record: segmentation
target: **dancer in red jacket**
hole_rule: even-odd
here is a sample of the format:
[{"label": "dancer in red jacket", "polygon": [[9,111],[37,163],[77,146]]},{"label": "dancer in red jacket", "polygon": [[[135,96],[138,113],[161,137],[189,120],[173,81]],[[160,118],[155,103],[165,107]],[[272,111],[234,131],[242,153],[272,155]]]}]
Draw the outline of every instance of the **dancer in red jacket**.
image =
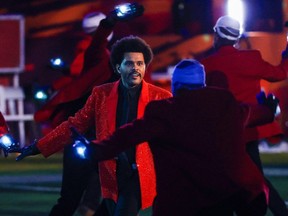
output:
[{"label": "dancer in red jacket", "polygon": [[[257,103],[256,94],[261,90],[260,83],[261,79],[271,82],[283,80],[287,78],[288,66],[288,59],[283,59],[280,65],[275,66],[263,60],[259,51],[255,50],[239,50],[234,47],[240,35],[240,25],[238,21],[228,16],[223,16],[218,19],[214,28],[215,33],[214,46],[216,50],[215,53],[202,60],[201,63],[204,65],[207,77],[207,86],[214,86],[223,87],[230,90],[238,101],[248,103]],[[274,121],[273,123],[257,127],[247,128],[245,131],[246,150],[261,171],[262,171],[262,164],[259,154],[258,143],[260,139],[271,137],[271,136],[281,134],[282,132],[279,125]],[[270,194],[269,207],[275,215],[288,215],[288,211],[284,202],[267,178],[270,189]]]}]

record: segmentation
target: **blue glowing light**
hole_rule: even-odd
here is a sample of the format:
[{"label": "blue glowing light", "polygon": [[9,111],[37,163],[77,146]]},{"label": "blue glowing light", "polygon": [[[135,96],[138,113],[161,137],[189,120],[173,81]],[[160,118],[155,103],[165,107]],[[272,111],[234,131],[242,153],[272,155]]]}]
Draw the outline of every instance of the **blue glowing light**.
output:
[{"label": "blue glowing light", "polygon": [[48,96],[45,91],[40,90],[36,92],[34,98],[35,96],[35,99],[41,100],[45,100],[49,97]]},{"label": "blue glowing light", "polygon": [[77,156],[78,156],[82,159],[87,159],[87,147],[81,142],[77,140],[76,140],[74,144],[73,145],[74,149],[75,148]]},{"label": "blue glowing light", "polygon": [[14,144],[14,139],[9,135],[2,135],[4,136],[0,137],[0,145],[3,146],[8,149]]},{"label": "blue glowing light", "polygon": [[124,16],[131,11],[130,4],[122,4],[124,5],[120,5],[116,7],[117,11],[117,15],[118,17],[122,17]]},{"label": "blue glowing light", "polygon": [[55,66],[62,66],[63,64],[63,62],[61,58],[54,58],[56,59],[51,59],[51,63]]}]

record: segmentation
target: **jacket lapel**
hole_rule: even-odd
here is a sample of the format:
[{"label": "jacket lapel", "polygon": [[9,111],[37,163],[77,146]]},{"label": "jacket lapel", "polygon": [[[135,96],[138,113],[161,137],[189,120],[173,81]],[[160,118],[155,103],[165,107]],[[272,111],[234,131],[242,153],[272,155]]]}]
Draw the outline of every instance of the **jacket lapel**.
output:
[{"label": "jacket lapel", "polygon": [[109,124],[108,125],[108,129],[110,134],[111,134],[115,131],[116,127],[116,115],[118,99],[118,87],[121,80],[118,80],[114,85],[110,94],[107,98],[106,104],[107,106],[107,115],[108,113],[107,119]]},{"label": "jacket lapel", "polygon": [[137,118],[139,118],[143,117],[145,109],[146,106],[149,101],[149,92],[148,83],[143,80],[141,93],[139,98],[138,107]]}]

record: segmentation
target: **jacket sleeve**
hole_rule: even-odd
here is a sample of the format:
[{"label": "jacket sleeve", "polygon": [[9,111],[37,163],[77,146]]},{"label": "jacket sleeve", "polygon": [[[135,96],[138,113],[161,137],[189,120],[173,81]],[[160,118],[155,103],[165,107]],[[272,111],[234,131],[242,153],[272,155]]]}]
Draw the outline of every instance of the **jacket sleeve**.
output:
[{"label": "jacket sleeve", "polygon": [[83,66],[82,73],[84,73],[91,68],[95,67],[94,66],[100,64],[98,63],[108,56],[109,58],[109,51],[107,48],[108,44],[108,40],[107,38],[112,32],[113,28],[112,26],[108,26],[103,24],[103,21],[101,21],[92,38],[92,40],[89,46],[86,50],[84,56],[84,62]]},{"label": "jacket sleeve", "polygon": [[259,73],[259,78],[263,79],[270,82],[274,82],[283,80],[287,78],[288,68],[288,59],[283,59],[281,63],[277,66],[271,64],[263,59],[260,52],[255,50],[251,52],[253,56],[252,56],[251,60],[255,66],[256,71],[260,72]]},{"label": "jacket sleeve", "polygon": [[132,146],[148,141],[148,142],[156,138],[160,138],[166,135],[164,123],[163,119],[157,114],[160,112],[161,108],[158,106],[156,101],[150,103],[146,106],[144,117],[140,119],[135,120],[131,123],[124,125],[116,130],[111,136],[101,141],[94,141],[95,145],[91,145],[92,153],[92,158],[95,160],[100,161],[112,158],[117,155],[121,152],[127,149]]},{"label": "jacket sleeve", "polygon": [[244,117],[244,123],[246,127],[253,127],[262,125],[273,122],[274,118],[274,114],[268,107],[264,105],[248,104],[241,104],[241,110],[242,114]]},{"label": "jacket sleeve", "polygon": [[71,134],[70,127],[72,126],[76,129],[82,134],[89,130],[90,127],[93,126],[95,117],[95,103],[96,93],[97,89],[95,88],[90,96],[87,101],[84,107],[77,112],[74,117],[69,117],[67,121],[64,122],[38,141],[37,146],[43,156],[47,157],[63,149],[67,145],[72,144]]}]

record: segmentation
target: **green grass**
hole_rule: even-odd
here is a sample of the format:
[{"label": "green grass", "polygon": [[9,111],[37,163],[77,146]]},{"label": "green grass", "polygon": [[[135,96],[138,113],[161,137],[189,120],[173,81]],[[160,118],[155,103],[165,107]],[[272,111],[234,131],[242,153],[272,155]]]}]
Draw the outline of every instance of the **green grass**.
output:
[{"label": "green grass", "polygon": [[[54,190],[48,191],[37,191],[7,187],[7,184],[0,185],[0,216],[43,216],[48,215],[51,208],[55,203],[59,196],[59,192]],[[26,158],[19,162],[15,162],[16,154],[11,154],[8,158],[0,157],[0,176],[7,175],[14,177],[18,175],[20,182],[11,184],[14,186],[37,186],[54,188],[57,190],[60,188],[61,182],[57,182],[29,183],[21,182],[21,178],[34,175],[61,175],[62,171],[62,154],[56,154],[47,159],[46,159],[41,156],[37,156]],[[287,154],[262,154],[261,158],[265,167],[288,167],[288,158]],[[288,176],[267,176],[279,192],[283,199],[288,200]],[[148,210],[140,212],[140,216],[151,216],[151,209],[146,209]],[[266,216],[273,216],[269,211]],[[79,216],[77,213],[75,216]]]},{"label": "green grass", "polygon": [[[11,188],[6,185],[8,184],[2,184],[0,190],[0,215],[3,216],[42,216],[47,215],[59,196],[59,192],[53,191],[49,192],[45,191],[38,191],[23,189]],[[18,162],[15,161],[17,154],[11,154],[6,158],[0,157],[0,170],[1,176],[13,176],[11,177],[19,176],[19,183],[9,184],[16,187],[19,186],[38,186],[55,188],[59,188],[62,182],[55,182],[49,183],[45,182],[41,183],[31,183],[21,182],[21,178],[37,174],[38,175],[58,175],[62,173],[62,154],[57,154],[48,159],[43,158],[42,156],[38,156],[30,157]]]},{"label": "green grass", "polygon": [[5,216],[39,216],[48,215],[48,213],[53,204],[56,200],[58,196],[57,193],[47,193],[31,191],[21,191],[5,190],[1,189],[0,215]]},{"label": "green grass", "polygon": [[288,169],[288,155],[287,153],[283,153],[271,154],[267,153],[265,154],[261,154],[261,159],[263,166],[270,166],[287,167]]},{"label": "green grass", "polygon": [[[7,184],[2,184],[0,187],[0,216],[47,216],[51,208],[55,203],[59,197],[59,191],[36,191],[23,189],[11,188],[9,184],[7,189]],[[19,183],[15,184],[15,183],[11,186],[39,186],[59,189],[61,186],[61,182],[53,182],[29,183],[21,182],[21,178],[34,175],[62,175],[62,154],[56,154],[46,159],[41,156],[28,157],[21,161],[15,162],[16,154],[10,154],[8,158],[0,157],[0,176],[8,175],[14,177],[19,175]],[[151,209],[146,210],[141,212],[140,216],[147,216],[151,215]],[[76,212],[74,216],[79,216]]]},{"label": "green grass", "polygon": [[43,174],[58,174],[62,172],[62,155],[60,154],[56,154],[46,159],[39,155],[32,157],[28,157],[22,160],[23,161],[17,161],[16,163],[15,159],[17,155],[15,154],[11,154],[6,158],[0,157],[0,171],[1,175],[19,175],[36,174],[34,173]]},{"label": "green grass", "polygon": [[[287,153],[279,153],[277,154],[261,154],[261,160],[264,168],[265,167],[271,167],[288,168],[288,157]],[[267,176],[267,177],[279,193],[282,198],[286,201],[288,200],[288,176]],[[268,209],[267,216],[273,216],[273,215]]]}]

